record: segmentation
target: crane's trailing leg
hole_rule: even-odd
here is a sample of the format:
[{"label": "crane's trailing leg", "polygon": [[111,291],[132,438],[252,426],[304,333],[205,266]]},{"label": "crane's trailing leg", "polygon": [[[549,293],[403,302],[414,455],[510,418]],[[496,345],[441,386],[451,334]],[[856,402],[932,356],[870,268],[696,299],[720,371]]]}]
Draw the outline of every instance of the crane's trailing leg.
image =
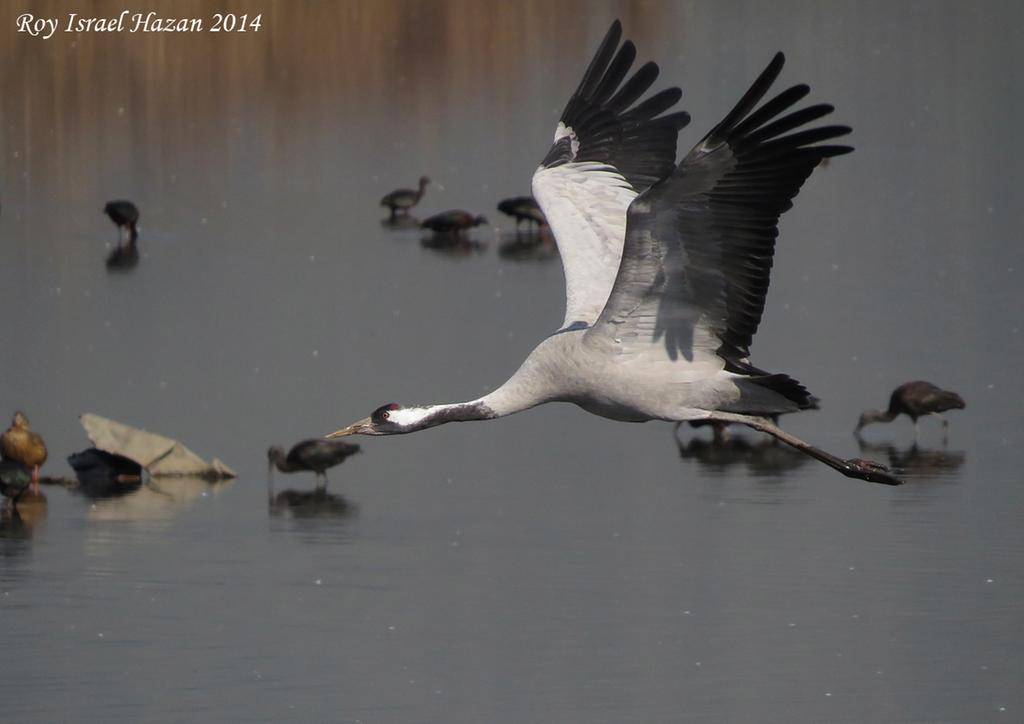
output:
[{"label": "crane's trailing leg", "polygon": [[847,476],[867,481],[889,485],[901,485],[903,481],[891,473],[887,467],[872,461],[861,459],[842,459],[810,444],[783,430],[766,418],[733,413],[715,411],[707,419],[730,423],[739,423],[771,435],[785,443],[811,456]]}]

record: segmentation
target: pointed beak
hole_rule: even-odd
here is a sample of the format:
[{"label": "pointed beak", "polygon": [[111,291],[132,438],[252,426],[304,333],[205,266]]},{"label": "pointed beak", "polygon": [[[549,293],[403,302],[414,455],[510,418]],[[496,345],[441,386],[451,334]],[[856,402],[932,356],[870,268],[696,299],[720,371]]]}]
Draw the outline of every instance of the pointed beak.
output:
[{"label": "pointed beak", "polygon": [[336,438],[358,434],[370,434],[373,429],[371,418],[367,417],[352,424],[346,427],[325,435],[325,438],[329,439]]}]

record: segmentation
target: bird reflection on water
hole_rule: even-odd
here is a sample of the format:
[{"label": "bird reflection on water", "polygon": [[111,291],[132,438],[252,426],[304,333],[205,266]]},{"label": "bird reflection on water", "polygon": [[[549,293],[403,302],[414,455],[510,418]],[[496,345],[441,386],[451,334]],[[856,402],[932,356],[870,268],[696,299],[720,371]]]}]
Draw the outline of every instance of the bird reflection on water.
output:
[{"label": "bird reflection on water", "polygon": [[138,265],[140,257],[136,241],[132,240],[126,243],[119,243],[110,253],[106,258],[105,265],[108,271],[116,272],[119,271],[128,271],[135,268]]},{"label": "bird reflection on water", "polygon": [[[32,538],[37,524],[46,518],[48,509],[45,497],[33,495],[30,490],[17,504],[9,503],[0,507],[0,539],[27,540]],[[6,548],[2,550],[5,553],[11,550]]]},{"label": "bird reflection on water", "polygon": [[748,475],[755,477],[775,477],[789,473],[807,464],[812,459],[795,449],[781,444],[773,438],[761,436],[754,442],[746,433],[735,434],[716,428],[711,440],[697,434],[686,440],[682,439],[677,425],[674,437],[681,458],[694,461],[713,474],[720,475],[737,466],[745,466]]},{"label": "bird reflection on water", "polygon": [[165,519],[176,515],[197,499],[213,494],[217,494],[231,485],[234,479],[224,479],[215,481],[193,476],[163,476],[155,477],[145,474],[138,477],[118,471],[117,467],[104,468],[101,463],[84,472],[75,469],[80,482],[70,490],[93,502],[89,510],[90,518],[102,520],[142,520]]},{"label": "bird reflection on water", "polygon": [[497,252],[500,257],[511,261],[530,262],[548,262],[559,258],[557,246],[553,238],[544,226],[536,229],[518,230],[513,233],[502,234],[502,240]]},{"label": "bird reflection on water", "polygon": [[358,506],[341,495],[330,493],[324,488],[318,488],[312,491],[286,489],[275,494],[271,486],[268,491],[268,504],[269,514],[274,517],[309,518],[347,518],[357,515]]},{"label": "bird reflection on water", "polygon": [[26,465],[14,460],[1,460],[0,465],[0,493],[5,498],[0,505],[0,539],[27,539],[31,537],[33,526],[39,521],[46,517],[48,507],[46,496],[32,489],[32,472]]},{"label": "bird reflection on water", "polygon": [[961,450],[949,450],[945,446],[937,449],[920,446],[916,441],[909,446],[900,447],[889,442],[883,443],[870,443],[859,437],[858,442],[861,453],[886,459],[890,467],[898,471],[909,479],[952,479],[957,477],[960,469],[966,461],[966,453]]},{"label": "bird reflection on water", "polygon": [[421,223],[418,218],[406,214],[402,214],[391,218],[382,219],[380,223],[383,228],[395,231],[416,230],[420,229]]},{"label": "bird reflection on water", "polygon": [[455,257],[467,256],[485,251],[487,247],[486,243],[480,242],[460,234],[440,232],[421,238],[421,244],[424,248],[450,256]]}]

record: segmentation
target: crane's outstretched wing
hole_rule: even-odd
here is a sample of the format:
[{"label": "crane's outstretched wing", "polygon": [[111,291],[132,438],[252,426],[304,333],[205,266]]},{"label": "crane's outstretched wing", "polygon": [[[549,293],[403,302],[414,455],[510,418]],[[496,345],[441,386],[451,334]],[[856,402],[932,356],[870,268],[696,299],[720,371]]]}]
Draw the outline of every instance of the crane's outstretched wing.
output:
[{"label": "crane's outstretched wing", "polygon": [[822,126],[796,131],[835,110],[824,103],[789,112],[810,90],[805,84],[789,88],[754,110],[782,69],[785,57],[779,52],[730,113],[685,157],[673,174],[639,196],[629,207],[625,247],[614,287],[597,323],[587,333],[591,342],[612,342],[623,354],[650,351],[662,343],[669,358],[693,359],[694,351],[718,354],[732,371],[760,373],[748,363],[749,346],[760,322],[767,292],[779,217],[786,211],[805,180],[822,159],[852,151],[847,145],[814,145],[850,132],[846,126]]},{"label": "crane's outstretched wing", "polygon": [[533,193],[547,218],[558,245],[565,275],[567,304],[563,327],[580,321],[590,326],[597,318],[612,288],[621,257],[626,225],[626,211],[634,198],[659,180],[670,175],[674,169],[678,131],[690,121],[685,111],[662,115],[679,101],[682,92],[676,87],[663,90],[633,106],[654,83],[660,71],[654,62],[644,64],[626,81],[636,55],[635,45],[627,40],[618,48],[622,32],[620,22],[614,21],[564,111],[556,131],[554,143],[533,177]]}]

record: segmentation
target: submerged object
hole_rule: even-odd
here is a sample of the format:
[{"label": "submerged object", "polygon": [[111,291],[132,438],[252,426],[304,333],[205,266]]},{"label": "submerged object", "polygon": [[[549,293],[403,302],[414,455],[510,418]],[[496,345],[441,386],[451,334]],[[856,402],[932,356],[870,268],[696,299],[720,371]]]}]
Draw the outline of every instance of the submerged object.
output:
[{"label": "submerged object", "polygon": [[101,451],[124,458],[137,464],[151,476],[185,476],[201,478],[208,480],[219,480],[237,477],[236,473],[217,458],[208,463],[179,441],[90,413],[86,413],[80,416],[80,421],[94,447]]},{"label": "submerged object", "polygon": [[758,369],[750,361],[750,347],[764,308],[780,218],[821,159],[851,152],[852,147],[830,143],[852,129],[837,125],[810,125],[835,110],[827,103],[793,109],[811,90],[798,84],[761,103],[782,70],[785,56],[778,52],[729,113],[676,165],[677,132],[690,121],[687,112],[668,112],[682,97],[679,88],[665,89],[636,104],[658,77],[658,66],[648,62],[627,79],[637,52],[632,42],[621,43],[621,24],[614,22],[562,113],[552,144],[533,177],[532,187],[558,244],[566,282],[566,311],[562,327],[541,342],[509,380],[490,394],[465,402],[407,407],[391,404],[328,436],[403,434],[451,422],[500,418],[550,401],[569,401],[594,414],[621,421],[704,419],[745,425],[767,433],[849,477],[893,485],[902,482],[877,462],[837,457],[782,430],[766,416],[811,408],[814,398],[795,378]]},{"label": "submerged object", "polygon": [[965,403],[962,397],[955,392],[944,390],[929,382],[919,380],[905,383],[896,388],[891,394],[887,410],[866,410],[861,415],[854,432],[858,434],[865,425],[881,422],[892,422],[900,413],[909,416],[914,423],[915,439],[918,434],[918,418],[928,415],[938,416],[942,422],[944,434],[948,431],[948,421],[941,413],[955,409],[965,409]]}]

